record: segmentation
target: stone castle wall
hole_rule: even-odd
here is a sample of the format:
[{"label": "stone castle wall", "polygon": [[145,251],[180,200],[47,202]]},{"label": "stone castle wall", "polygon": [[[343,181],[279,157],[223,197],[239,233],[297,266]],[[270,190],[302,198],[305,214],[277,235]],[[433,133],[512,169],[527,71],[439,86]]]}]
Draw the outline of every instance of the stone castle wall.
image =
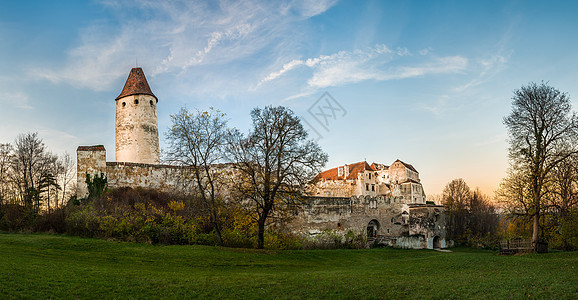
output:
[{"label": "stone castle wall", "polygon": [[187,184],[183,181],[189,168],[176,166],[166,165],[137,163],[119,162],[106,162],[106,149],[102,146],[82,146],[77,148],[77,197],[82,198],[88,196],[88,189],[85,181],[87,172],[92,177],[96,175],[104,174],[107,178],[108,182],[107,186],[111,188],[122,187],[135,187],[149,188],[167,192],[174,192],[183,191],[187,188]]}]

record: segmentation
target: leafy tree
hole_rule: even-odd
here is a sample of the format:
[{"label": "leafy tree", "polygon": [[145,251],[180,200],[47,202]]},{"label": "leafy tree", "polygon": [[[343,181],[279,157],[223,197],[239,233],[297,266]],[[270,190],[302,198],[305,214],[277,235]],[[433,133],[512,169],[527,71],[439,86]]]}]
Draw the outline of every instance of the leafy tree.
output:
[{"label": "leafy tree", "polygon": [[258,227],[258,248],[264,248],[264,236],[267,223],[270,217],[285,204],[290,203],[299,198],[303,190],[304,184],[313,178],[327,162],[328,157],[315,142],[307,138],[308,134],[304,129],[300,121],[290,109],[282,106],[276,107],[268,106],[263,109],[255,108],[251,113],[253,128],[246,137],[238,132],[231,136],[228,151],[229,156],[239,173],[238,180],[242,181],[237,186],[244,196],[251,201]]},{"label": "leafy tree", "polygon": [[105,192],[107,183],[107,177],[102,173],[101,172],[100,177],[97,173],[91,180],[91,177],[87,172],[85,182],[87,186],[89,192],[88,199],[93,199],[99,197]]},{"label": "leafy tree", "polygon": [[532,240],[534,247],[538,247],[540,236],[540,217],[545,208],[545,196],[548,191],[546,187],[549,183],[551,173],[560,163],[576,152],[576,139],[578,131],[578,123],[575,115],[572,111],[569,96],[543,82],[541,84],[531,83],[515,91],[512,100],[512,113],[503,120],[508,130],[510,147],[509,154],[516,185],[521,183],[523,188],[519,197],[510,199],[521,205],[528,216],[532,218],[533,227]]},{"label": "leafy tree", "polygon": [[189,112],[186,108],[182,108],[179,113],[171,116],[173,123],[168,133],[169,149],[168,156],[170,160],[184,166],[189,166],[194,178],[196,189],[196,194],[203,202],[207,211],[219,244],[223,245],[222,228],[219,216],[219,209],[221,205],[218,191],[223,190],[221,169],[216,165],[224,160],[224,147],[229,132],[224,114],[217,110]]},{"label": "leafy tree", "polygon": [[578,222],[578,155],[572,155],[553,169],[552,176],[552,183],[549,187],[551,193],[548,198],[550,199],[547,212],[549,214],[552,231],[551,234],[555,240],[559,240],[560,244],[558,246],[564,250],[571,250],[575,247],[578,247],[578,243],[571,241],[574,240],[578,241],[578,228],[574,227]]},{"label": "leafy tree", "polygon": [[51,188],[53,188],[57,190],[61,189],[57,182],[55,176],[51,173],[42,173],[39,183],[38,188],[38,194],[46,193],[46,200],[49,212],[51,211],[50,200],[50,194]]}]

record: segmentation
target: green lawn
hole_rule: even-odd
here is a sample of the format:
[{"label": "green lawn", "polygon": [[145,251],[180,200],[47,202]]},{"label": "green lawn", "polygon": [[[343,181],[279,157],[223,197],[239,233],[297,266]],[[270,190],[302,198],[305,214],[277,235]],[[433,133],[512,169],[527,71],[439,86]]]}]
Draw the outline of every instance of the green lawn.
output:
[{"label": "green lawn", "polygon": [[495,252],[455,249],[451,254],[428,250],[408,250],[386,249],[356,250],[266,251],[198,246],[156,246],[54,235],[20,234],[0,234],[0,294],[2,298],[236,298],[409,298],[539,298],[578,299],[578,252],[539,255],[499,256]]}]

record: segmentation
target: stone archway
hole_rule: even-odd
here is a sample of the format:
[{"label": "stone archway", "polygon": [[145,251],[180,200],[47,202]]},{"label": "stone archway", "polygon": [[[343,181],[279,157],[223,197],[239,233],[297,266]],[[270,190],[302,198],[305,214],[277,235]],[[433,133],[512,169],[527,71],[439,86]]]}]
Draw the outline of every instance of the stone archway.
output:
[{"label": "stone archway", "polygon": [[380,225],[378,221],[374,219],[370,221],[367,226],[367,237],[369,238],[373,238],[377,237],[377,234],[380,228]]},{"label": "stone archway", "polygon": [[441,247],[441,240],[439,236],[435,236],[433,239],[433,248],[436,249],[440,249]]}]

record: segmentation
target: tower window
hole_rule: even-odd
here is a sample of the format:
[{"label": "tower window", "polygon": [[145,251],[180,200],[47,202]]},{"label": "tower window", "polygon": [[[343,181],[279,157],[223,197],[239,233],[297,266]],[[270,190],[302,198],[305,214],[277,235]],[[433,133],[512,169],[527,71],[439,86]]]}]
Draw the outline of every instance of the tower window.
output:
[{"label": "tower window", "polygon": [[154,101],[150,100],[150,105],[153,106],[153,102]]},{"label": "tower window", "polygon": [[139,102],[138,99],[135,99],[134,102],[135,105],[138,105]]},{"label": "tower window", "polygon": [[122,102],[122,107],[125,107],[126,106],[126,102]]}]

